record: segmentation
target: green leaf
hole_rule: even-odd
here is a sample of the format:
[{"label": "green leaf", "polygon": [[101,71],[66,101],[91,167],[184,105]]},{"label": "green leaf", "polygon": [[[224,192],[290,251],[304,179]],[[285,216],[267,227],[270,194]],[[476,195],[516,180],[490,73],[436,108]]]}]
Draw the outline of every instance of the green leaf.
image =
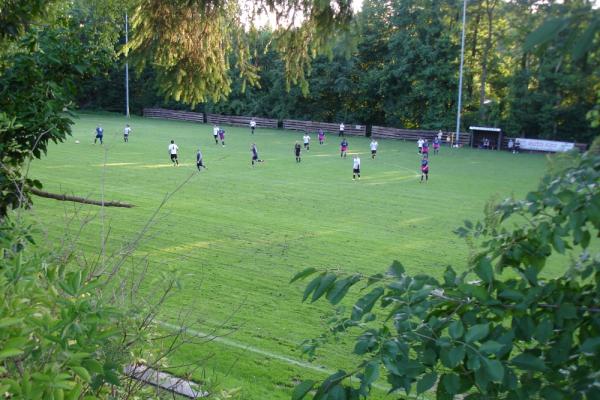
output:
[{"label": "green leaf", "polygon": [[488,335],[489,331],[489,326],[486,322],[485,324],[481,324],[475,325],[469,328],[465,336],[465,342],[471,343],[480,340],[484,338]]},{"label": "green leaf", "polygon": [[294,389],[294,390],[292,394],[292,400],[299,400],[303,399],[314,386],[316,382],[312,380],[306,380],[297,385]]},{"label": "green leaf", "polygon": [[596,350],[600,345],[600,337],[593,337],[585,340],[581,346],[580,351],[584,353],[594,353]]},{"label": "green leaf", "polygon": [[336,275],[332,273],[328,273],[321,279],[319,285],[314,292],[310,302],[314,302],[318,300],[332,285],[336,279],[337,277]]},{"label": "green leaf", "polygon": [[564,18],[555,18],[546,20],[543,24],[532,32],[526,37],[524,46],[523,47],[524,51],[528,52],[537,46],[542,45],[549,42],[555,38],[561,30],[565,27],[568,20]]},{"label": "green leaf", "polygon": [[480,279],[486,283],[490,284],[493,280],[493,269],[490,261],[488,257],[482,257],[479,261],[477,265],[475,266],[474,271]]},{"label": "green leaf", "polygon": [[332,288],[328,292],[326,297],[329,302],[333,305],[337,304],[344,298],[351,286],[360,280],[360,275],[354,275],[354,276],[346,278],[336,281]]},{"label": "green leaf", "polygon": [[81,367],[71,367],[71,368],[75,373],[77,375],[84,381],[89,383],[90,381],[91,383],[91,377],[89,373],[85,368]]},{"label": "green leaf", "polygon": [[448,353],[448,360],[450,364],[449,367],[452,368],[456,367],[464,358],[466,353],[464,345],[460,345],[449,350]]},{"label": "green leaf", "polygon": [[425,392],[433,387],[437,380],[437,373],[435,372],[429,372],[431,373],[426,374],[418,381],[416,389],[417,391],[417,395]]},{"label": "green leaf", "polygon": [[366,366],[364,372],[363,383],[369,385],[370,385],[378,379],[379,375],[379,363],[375,362],[369,362]]},{"label": "green leaf", "polygon": [[576,319],[577,317],[577,310],[575,306],[571,303],[564,303],[562,304],[561,304],[558,310],[558,314],[559,318],[566,319]]},{"label": "green leaf", "polygon": [[501,362],[497,360],[493,360],[485,358],[483,358],[483,362],[484,368],[486,372],[489,376],[491,381],[501,383],[504,377],[504,368]]},{"label": "green leaf", "polygon": [[357,321],[361,319],[363,315],[371,311],[375,303],[384,293],[384,289],[380,287],[376,287],[369,293],[358,300],[353,307],[351,318],[353,321]]},{"label": "green leaf", "polygon": [[403,277],[401,276],[405,274],[405,269],[402,264],[398,261],[394,260],[390,266],[389,269],[388,273],[393,276],[398,278]]},{"label": "green leaf", "polygon": [[449,335],[454,339],[459,339],[464,333],[464,327],[460,319],[452,322],[449,326]]},{"label": "green leaf", "polygon": [[452,373],[450,374],[446,374],[442,375],[441,381],[447,393],[452,394],[452,395],[457,394],[460,388],[460,380],[458,375]]},{"label": "green leaf", "polygon": [[321,280],[324,275],[322,274],[313,279],[306,287],[304,292],[302,301],[304,302],[313,291],[317,288],[320,283]]},{"label": "green leaf", "polygon": [[0,328],[4,328],[10,326],[16,325],[21,323],[23,319],[24,318],[3,318],[1,319],[0,320]]},{"label": "green leaf", "polygon": [[300,279],[302,279],[308,276],[309,276],[317,271],[317,269],[313,267],[309,267],[300,272],[297,273],[290,281],[290,283],[292,283]]},{"label": "green leaf", "polygon": [[592,47],[593,42],[596,34],[600,29],[600,24],[597,20],[593,20],[590,24],[586,30],[578,37],[573,48],[572,53],[573,58],[576,62],[583,57]]},{"label": "green leaf", "polygon": [[1,351],[0,352],[0,360],[2,360],[8,358],[17,356],[24,353],[24,351],[20,349],[12,348],[8,348],[10,349],[5,349]]},{"label": "green leaf", "polygon": [[497,354],[504,346],[504,345],[495,341],[491,340],[484,342],[481,346],[480,345],[479,351],[486,354]]},{"label": "green leaf", "polygon": [[547,368],[543,361],[539,358],[528,353],[521,353],[521,354],[512,359],[511,363],[521,369],[528,370],[539,371],[544,372]]}]

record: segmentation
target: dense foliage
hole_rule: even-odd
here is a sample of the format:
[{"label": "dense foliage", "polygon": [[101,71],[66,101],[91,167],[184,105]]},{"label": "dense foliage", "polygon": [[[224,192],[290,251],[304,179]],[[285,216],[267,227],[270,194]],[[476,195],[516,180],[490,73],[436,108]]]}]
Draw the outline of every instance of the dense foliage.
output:
[{"label": "dense foliage", "polygon": [[127,282],[115,282],[125,258],[117,257],[98,262],[87,263],[77,249],[76,238],[71,238],[67,246],[48,249],[34,244],[32,228],[6,219],[0,226],[0,294],[3,302],[0,311],[0,391],[4,398],[33,400],[94,399],[114,399],[157,398],[153,390],[144,392],[139,383],[126,378],[122,372],[125,365],[141,362],[157,367],[166,364],[166,356],[184,341],[178,332],[166,334],[157,330],[154,324],[157,309],[177,285],[177,275],[167,271],[151,283],[155,289],[149,297],[139,296],[137,291],[143,279],[139,277]]},{"label": "dense foliage", "polygon": [[[368,277],[340,275],[333,271],[322,271],[307,286],[303,297],[314,302],[323,296],[333,305],[339,304],[352,286],[364,281],[363,294],[354,305],[349,315],[342,311],[332,320],[331,335],[352,334],[356,339],[354,352],[364,359],[354,372],[340,371],[326,379],[314,393],[313,399],[350,399],[368,395],[374,382],[383,374],[392,390],[419,394],[434,388],[438,399],[449,399],[458,394],[467,395],[465,399],[507,398],[514,399],[542,398],[547,399],[595,399],[599,397],[600,341],[600,254],[597,247],[600,230],[600,155],[590,152],[562,171],[546,176],[537,190],[529,193],[524,200],[509,199],[488,208],[483,222],[467,222],[455,232],[469,241],[473,250],[466,268],[446,267],[442,281],[427,275],[409,275],[399,262],[394,262],[387,273]],[[544,266],[550,261],[565,263],[564,274],[554,278],[544,274]],[[294,399],[305,397],[316,383],[308,380],[296,387]],[[318,272],[310,267],[292,280],[308,277]],[[319,341],[307,343],[306,349],[313,352]],[[348,379],[356,376],[360,385],[353,385]]]}]

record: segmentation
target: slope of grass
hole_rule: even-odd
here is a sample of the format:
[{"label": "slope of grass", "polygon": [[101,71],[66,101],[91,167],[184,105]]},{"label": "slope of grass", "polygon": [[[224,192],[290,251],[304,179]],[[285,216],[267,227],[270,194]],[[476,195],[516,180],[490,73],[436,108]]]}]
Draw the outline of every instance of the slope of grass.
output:
[{"label": "slope of grass", "polygon": [[[315,337],[326,329],[325,318],[333,310],[324,303],[301,304],[304,283],[287,284],[295,273],[309,266],[369,274],[384,271],[393,259],[401,260],[409,272],[439,275],[449,263],[461,270],[469,249],[452,231],[466,219],[480,219],[484,205],[491,197],[521,196],[536,186],[544,170],[544,156],[443,148],[438,156],[431,155],[429,183],[419,184],[419,160],[415,143],[381,140],[377,159],[371,161],[367,138],[348,137],[350,144],[348,159],[339,158],[337,135],[328,135],[324,146],[319,146],[314,133],[310,152],[303,152],[302,164],[294,163],[293,145],[302,135],[286,131],[258,129],[253,137],[248,129],[226,127],[226,146],[215,145],[210,125],[137,118],[130,119],[133,130],[129,144],[121,141],[125,118],[109,114],[82,114],[75,124],[73,137],[66,143],[51,147],[47,157],[34,163],[30,174],[44,182],[45,189],[99,198],[104,185],[104,198],[134,203],[134,209],[105,209],[104,231],[99,217],[92,220],[81,235],[80,244],[92,254],[98,254],[102,232],[110,232],[108,249],[115,249],[141,229],[167,194],[192,175],[188,183],[167,202],[147,239],[141,242],[135,257],[150,257],[150,276],[172,268],[181,274],[184,287],[167,304],[162,320],[173,323],[181,310],[186,310],[186,321],[197,331],[208,332],[218,327],[234,330],[226,339],[188,347],[176,355],[174,362],[192,362],[204,368],[209,376],[217,377],[224,387],[241,387],[245,399],[289,398],[290,389],[298,379],[325,376],[319,369],[334,370],[352,365],[351,338],[325,346],[311,365],[301,358],[299,346],[303,339]],[[48,240],[55,241],[78,224],[63,228],[76,209],[70,204],[37,198],[31,216],[41,224]],[[181,148],[180,167],[171,166],[166,147],[173,138]],[[362,178],[356,182],[351,179],[353,153],[362,157]],[[265,163],[250,167],[250,143],[255,142]],[[105,127],[105,146],[93,145],[94,129],[98,122]],[[195,173],[195,151],[201,146],[208,169]],[[79,214],[99,214],[98,207],[84,206]]]}]

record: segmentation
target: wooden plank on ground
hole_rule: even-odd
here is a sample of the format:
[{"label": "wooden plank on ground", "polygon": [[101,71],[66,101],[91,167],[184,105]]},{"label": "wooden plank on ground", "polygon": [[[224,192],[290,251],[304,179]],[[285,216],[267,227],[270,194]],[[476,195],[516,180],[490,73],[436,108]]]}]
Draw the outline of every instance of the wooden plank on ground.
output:
[{"label": "wooden plank on ground", "polygon": [[158,371],[147,366],[139,364],[125,366],[124,374],[136,380],[162,389],[178,395],[193,399],[197,399],[207,397],[209,393],[200,389],[196,383],[176,377],[167,373]]}]

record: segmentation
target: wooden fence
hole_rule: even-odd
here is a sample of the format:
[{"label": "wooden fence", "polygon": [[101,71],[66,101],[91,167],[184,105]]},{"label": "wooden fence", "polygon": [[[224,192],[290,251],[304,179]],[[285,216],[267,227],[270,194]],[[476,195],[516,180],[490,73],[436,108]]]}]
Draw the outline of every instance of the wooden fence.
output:
[{"label": "wooden fence", "polygon": [[[417,130],[400,129],[387,127],[373,126],[372,129],[372,136],[376,138],[386,138],[403,140],[416,141],[420,138],[426,139],[431,142],[437,135],[439,131]],[[459,142],[463,146],[468,146],[470,143],[471,134],[468,132],[464,132],[460,134]],[[442,145],[446,144],[447,135],[454,135],[454,132],[443,131]]]},{"label": "wooden fence", "polygon": [[[283,128],[287,130],[292,130],[314,132],[320,128],[329,133],[339,133],[339,124],[310,121],[290,120],[283,120]],[[356,135],[365,136],[366,132],[366,126],[345,124],[345,135]]]},{"label": "wooden fence", "polygon": [[[220,115],[216,114],[207,114],[207,122],[211,124],[215,124],[219,125],[223,124],[235,126],[242,126],[249,127],[250,122],[253,117],[243,116]],[[254,117],[255,122],[257,127],[270,128],[276,129],[278,126],[278,120],[266,118]]]},{"label": "wooden fence", "polygon": [[143,116],[151,118],[157,118],[173,120],[190,121],[194,122],[203,123],[204,121],[204,114],[200,113],[185,111],[173,110],[158,108],[143,108]]}]

